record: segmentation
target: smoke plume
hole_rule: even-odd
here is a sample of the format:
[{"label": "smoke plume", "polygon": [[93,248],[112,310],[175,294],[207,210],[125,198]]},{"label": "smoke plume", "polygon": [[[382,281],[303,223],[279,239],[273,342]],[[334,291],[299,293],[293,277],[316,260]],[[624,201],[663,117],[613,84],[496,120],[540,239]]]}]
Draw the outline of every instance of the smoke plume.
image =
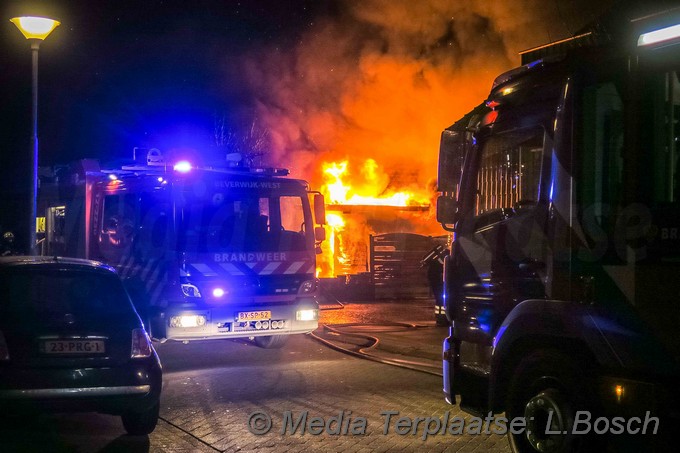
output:
[{"label": "smoke plume", "polygon": [[389,177],[389,184],[402,187],[414,184],[424,187],[435,177],[439,136],[442,130],[486,97],[494,76],[519,64],[518,51],[567,35],[566,11],[555,3],[533,0],[511,1],[434,0],[424,1],[398,0],[342,0],[333,14],[318,18],[302,32],[294,49],[282,49],[274,45],[246,58],[244,68],[250,91],[255,94],[257,117],[271,134],[272,162],[288,166],[299,176],[321,184],[320,161],[349,159],[351,173],[358,178],[359,167],[365,158],[373,158]]}]

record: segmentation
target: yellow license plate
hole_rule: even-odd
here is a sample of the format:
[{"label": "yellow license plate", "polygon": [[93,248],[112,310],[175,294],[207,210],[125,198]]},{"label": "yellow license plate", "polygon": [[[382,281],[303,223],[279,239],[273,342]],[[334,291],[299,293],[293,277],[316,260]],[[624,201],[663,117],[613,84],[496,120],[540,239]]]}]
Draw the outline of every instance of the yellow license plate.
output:
[{"label": "yellow license plate", "polygon": [[246,321],[268,320],[271,319],[271,311],[252,311],[250,312],[238,312],[237,317],[237,321],[241,322]]},{"label": "yellow license plate", "polygon": [[48,354],[99,354],[105,352],[105,344],[103,340],[48,340],[41,343],[41,352]]}]

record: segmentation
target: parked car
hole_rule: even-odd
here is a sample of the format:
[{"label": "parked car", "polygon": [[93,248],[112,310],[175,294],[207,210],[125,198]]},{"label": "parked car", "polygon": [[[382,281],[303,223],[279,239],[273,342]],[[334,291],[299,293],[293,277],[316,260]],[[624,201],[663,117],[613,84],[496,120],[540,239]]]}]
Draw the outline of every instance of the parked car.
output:
[{"label": "parked car", "polygon": [[13,256],[0,258],[0,405],[4,414],[39,411],[70,412],[102,412],[121,416],[124,427],[130,435],[145,435],[153,431],[158,421],[162,376],[160,361],[121,281],[113,268],[94,261],[70,258]]}]

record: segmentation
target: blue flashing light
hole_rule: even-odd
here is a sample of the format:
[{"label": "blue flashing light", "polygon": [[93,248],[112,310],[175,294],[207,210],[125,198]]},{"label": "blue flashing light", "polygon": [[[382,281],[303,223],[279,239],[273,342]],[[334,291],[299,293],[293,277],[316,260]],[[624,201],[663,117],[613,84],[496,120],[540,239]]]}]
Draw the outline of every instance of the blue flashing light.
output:
[{"label": "blue flashing light", "polygon": [[525,65],[526,67],[526,68],[530,69],[543,63],[545,61],[542,59],[538,59],[540,60],[536,60]]},{"label": "blue flashing light", "polygon": [[187,173],[192,170],[192,166],[190,162],[186,161],[179,161],[174,165],[173,169],[178,172],[183,173]]},{"label": "blue flashing light", "polygon": [[481,331],[485,333],[490,334],[492,330],[492,317],[493,311],[486,309],[485,310],[481,310],[478,314],[476,318],[478,325]]}]

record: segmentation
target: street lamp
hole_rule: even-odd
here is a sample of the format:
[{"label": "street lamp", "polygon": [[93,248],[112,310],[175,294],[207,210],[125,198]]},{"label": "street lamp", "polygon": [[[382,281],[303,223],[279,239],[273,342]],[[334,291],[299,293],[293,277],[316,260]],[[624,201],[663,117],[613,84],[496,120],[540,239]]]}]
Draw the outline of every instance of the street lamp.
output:
[{"label": "street lamp", "polygon": [[46,17],[22,16],[10,19],[31,44],[32,56],[32,133],[30,157],[29,165],[32,173],[29,190],[29,200],[30,208],[28,214],[28,236],[25,249],[28,254],[33,254],[36,243],[37,194],[38,176],[38,94],[38,52],[40,44],[61,22]]}]

